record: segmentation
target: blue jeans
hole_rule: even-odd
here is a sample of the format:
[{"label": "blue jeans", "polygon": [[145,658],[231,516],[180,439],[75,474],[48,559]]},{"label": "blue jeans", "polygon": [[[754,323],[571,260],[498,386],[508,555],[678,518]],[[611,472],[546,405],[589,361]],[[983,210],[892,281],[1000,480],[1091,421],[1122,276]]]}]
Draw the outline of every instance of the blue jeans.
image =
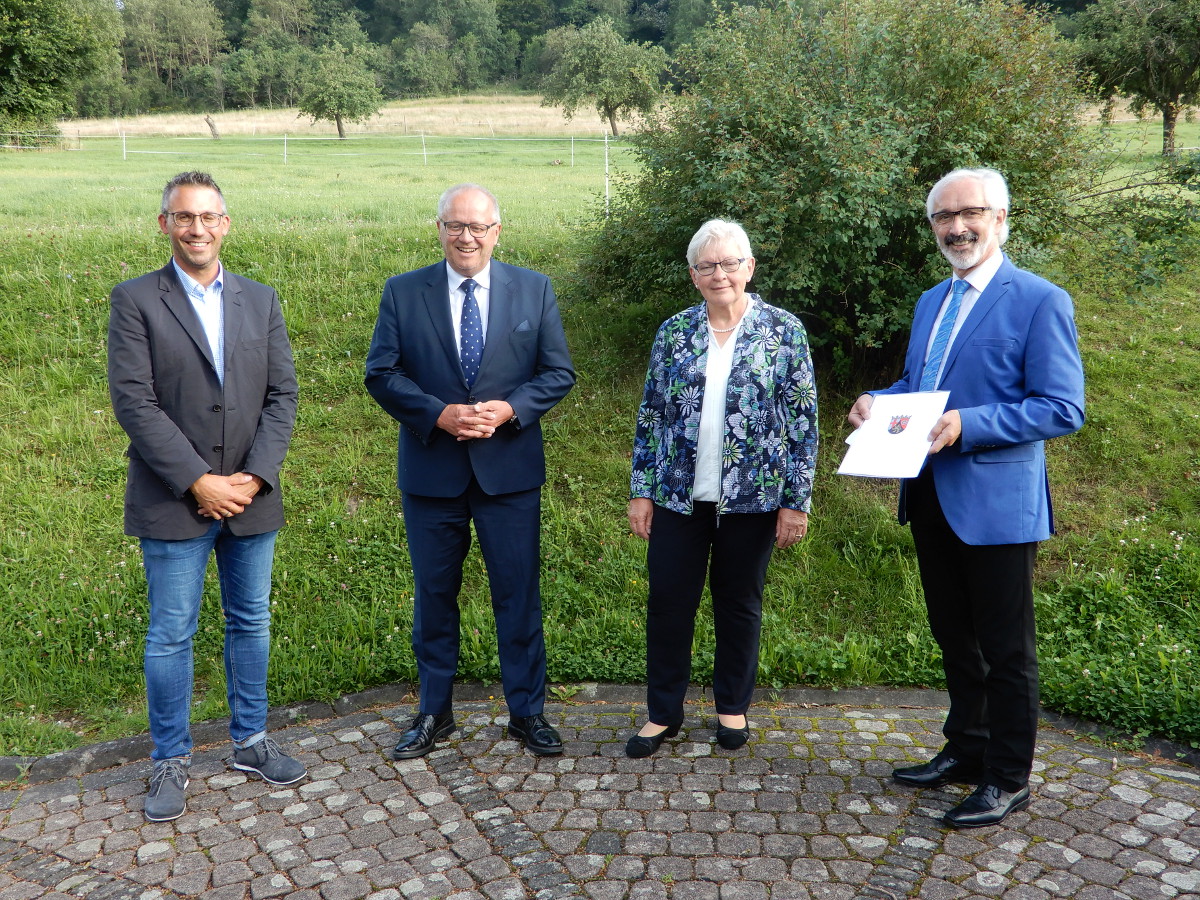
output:
[{"label": "blue jeans", "polygon": [[144,659],[151,737],[154,744],[153,760],[191,756],[192,742],[189,725],[193,683],[193,639],[196,631],[208,559],[215,549],[225,622],[224,658],[228,701],[231,713],[230,734],[236,744],[249,746],[265,734],[267,709],[266,679],[269,653],[270,621],[269,601],[276,531],[246,536],[232,535],[222,522],[214,521],[207,534],[198,538],[182,540],[140,539],[148,586],[150,617]]}]

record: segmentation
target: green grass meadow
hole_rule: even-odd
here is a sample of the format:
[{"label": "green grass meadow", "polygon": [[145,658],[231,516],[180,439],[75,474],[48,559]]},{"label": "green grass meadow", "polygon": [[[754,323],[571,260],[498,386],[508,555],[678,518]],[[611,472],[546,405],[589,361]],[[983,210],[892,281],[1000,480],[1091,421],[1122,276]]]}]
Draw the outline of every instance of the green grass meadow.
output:
[{"label": "green grass meadow", "polygon": [[[283,300],[301,385],[300,413],[284,476],[289,522],[279,540],[275,571],[271,703],[328,698],[376,684],[416,679],[411,649],[412,584],[394,475],[396,426],[367,396],[360,381],[381,287],[388,276],[441,258],[433,223],[436,198],[452,182],[477,181],[496,191],[505,217],[497,258],[550,273],[560,295],[580,382],[545,423],[550,475],[543,498],[543,589],[550,675],[562,699],[581,681],[640,682],[644,676],[644,545],[629,533],[624,514],[634,414],[656,319],[635,297],[608,297],[602,305],[578,301],[577,242],[605,198],[606,146],[582,141],[421,140],[398,137],[289,141],[285,163],[281,138],[81,140],[70,150],[0,154],[0,507],[7,511],[0,532],[0,754],[37,754],[146,729],[140,657],[148,613],[137,542],[121,533],[125,437],[111,415],[105,377],[106,302],[113,283],[163,265],[170,250],[155,221],[161,187],[176,171],[211,170],[227,195],[233,226],[221,256],[230,270],[274,285]],[[1200,318],[1196,258],[1144,291],[1128,290],[1101,245],[1068,246],[1047,271],[1074,292],[1088,377],[1089,423],[1079,435],[1053,443],[1050,455],[1061,536],[1043,545],[1038,601],[1045,703],[1134,732],[1158,732],[1200,744],[1200,556],[1194,544],[1200,529]],[[865,385],[821,383],[822,445],[812,531],[802,546],[776,554],[768,580],[760,680],[765,685],[938,685],[941,659],[927,629],[911,539],[894,519],[895,484],[838,478],[847,405]],[[461,676],[469,680],[498,681],[494,630],[482,560],[473,552],[464,578]],[[214,588],[206,600],[197,641],[195,719],[225,716],[221,616]],[[694,680],[708,682],[712,664],[711,622],[700,617]],[[607,165],[615,172],[633,164],[626,146],[609,144]],[[696,302],[681,270],[679,309]]]}]

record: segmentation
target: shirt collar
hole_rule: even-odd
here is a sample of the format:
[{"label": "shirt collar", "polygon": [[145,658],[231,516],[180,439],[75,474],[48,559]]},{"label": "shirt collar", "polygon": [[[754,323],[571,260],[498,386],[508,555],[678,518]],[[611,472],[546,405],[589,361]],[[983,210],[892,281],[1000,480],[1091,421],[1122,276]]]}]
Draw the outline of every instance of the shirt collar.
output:
[{"label": "shirt collar", "polygon": [[[453,293],[460,290],[462,284],[467,278],[454,270],[447,261],[446,267],[449,291]],[[472,277],[476,284],[486,290],[490,290],[490,276],[491,262],[490,260],[481,271]]]},{"label": "shirt collar", "polygon": [[985,290],[1005,259],[1005,254],[1001,251],[994,254],[974,267],[962,280],[966,281],[970,287],[981,293]]},{"label": "shirt collar", "polygon": [[202,285],[183,270],[172,256],[172,264],[181,284],[188,295],[198,294],[202,296],[207,292],[221,292],[223,288],[223,280],[224,276],[223,267],[218,260],[218,273],[216,279],[207,287]]}]

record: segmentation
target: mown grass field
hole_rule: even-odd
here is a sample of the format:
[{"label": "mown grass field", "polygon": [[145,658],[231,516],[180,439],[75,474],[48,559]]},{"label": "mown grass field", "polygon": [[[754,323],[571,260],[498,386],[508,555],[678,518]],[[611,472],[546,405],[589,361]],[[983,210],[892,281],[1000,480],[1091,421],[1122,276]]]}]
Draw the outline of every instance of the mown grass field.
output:
[{"label": "mown grass field", "polygon": [[[7,512],[0,533],[0,754],[36,754],[145,728],[141,654],[147,612],[137,544],[120,529],[125,440],[110,411],[105,380],[106,297],[115,282],[163,265],[169,252],[155,221],[162,183],[183,168],[212,170],[227,195],[234,224],[222,257],[229,269],[275,285],[284,301],[302,390],[296,433],[284,475],[290,525],[281,533],[276,564],[271,699],[275,705],[416,677],[408,640],[412,587],[394,479],[395,425],[365,396],[360,377],[384,278],[441,258],[432,223],[437,195],[449,184],[468,179],[490,186],[501,198],[505,227],[496,256],[550,273],[560,294],[580,381],[546,424],[551,475],[544,493],[544,597],[551,677],[561,698],[579,681],[641,681],[643,668],[644,546],[629,534],[624,517],[630,440],[653,322],[630,296],[598,309],[578,300],[575,247],[605,196],[605,147],[597,142],[553,143],[456,138],[418,143],[404,134],[289,142],[286,164],[280,138],[259,133],[213,141],[141,136],[81,139],[77,149],[0,155],[0,503]],[[1045,703],[1133,730],[1155,730],[1200,743],[1200,555],[1197,551],[1200,467],[1200,316],[1195,299],[1200,277],[1191,259],[1144,291],[1127,290],[1102,246],[1069,246],[1046,271],[1074,292],[1088,377],[1089,425],[1051,448],[1060,535],[1043,547],[1038,605]],[[760,684],[938,684],[941,662],[927,630],[909,535],[893,521],[895,484],[838,478],[846,406],[865,385],[821,383],[822,447],[813,529],[803,546],[777,555],[769,577]],[[497,680],[495,640],[482,561],[471,557],[463,597],[463,678]],[[212,590],[198,636],[196,719],[224,716],[220,613]],[[711,672],[712,631],[706,624],[697,634],[695,678],[703,683]],[[607,147],[613,171],[632,164],[626,148]],[[696,302],[681,276],[679,308]]]}]

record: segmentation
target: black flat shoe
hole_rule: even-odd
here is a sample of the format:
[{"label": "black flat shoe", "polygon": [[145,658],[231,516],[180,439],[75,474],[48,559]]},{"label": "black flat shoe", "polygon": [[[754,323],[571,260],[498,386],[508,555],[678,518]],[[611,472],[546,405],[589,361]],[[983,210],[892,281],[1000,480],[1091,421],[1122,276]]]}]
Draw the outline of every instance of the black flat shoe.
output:
[{"label": "black flat shoe", "polygon": [[549,724],[544,715],[540,713],[532,716],[524,717],[510,716],[508,731],[511,736],[522,741],[527,748],[536,755],[556,755],[564,752],[561,738],[557,731]]},{"label": "black flat shoe", "polygon": [[1024,809],[1031,803],[1031,797],[1028,785],[1015,792],[1008,792],[995,785],[985,783],[981,785],[960,804],[947,812],[943,818],[943,823],[954,828],[972,828],[989,826],[998,824],[1011,813]]},{"label": "black flat shoe", "polygon": [[735,750],[745,745],[749,738],[749,722],[744,726],[740,728],[732,728],[719,723],[716,730],[716,741],[723,748],[727,750]]},{"label": "black flat shoe", "polygon": [[414,716],[402,734],[393,752],[393,758],[399,760],[415,758],[425,755],[434,749],[436,741],[449,735],[457,728],[451,711],[436,715],[420,713]]},{"label": "black flat shoe", "polygon": [[664,731],[652,736],[643,736],[636,734],[628,739],[625,750],[627,756],[631,758],[642,758],[650,756],[658,750],[664,740],[675,736],[679,733],[682,723],[677,723],[667,726]]},{"label": "black flat shoe", "polygon": [[926,764],[895,769],[892,776],[896,782],[913,787],[930,788],[936,787],[949,783],[978,784],[983,780],[983,768],[978,764],[961,761],[942,751]]}]

